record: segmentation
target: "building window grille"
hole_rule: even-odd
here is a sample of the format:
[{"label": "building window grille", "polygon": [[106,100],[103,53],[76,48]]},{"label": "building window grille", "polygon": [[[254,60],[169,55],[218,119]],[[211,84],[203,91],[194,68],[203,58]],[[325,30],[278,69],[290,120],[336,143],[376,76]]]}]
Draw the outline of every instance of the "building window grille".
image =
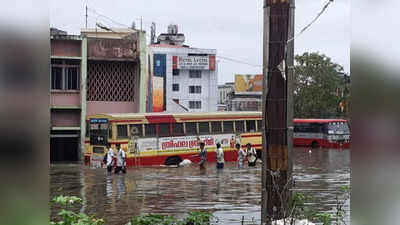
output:
[{"label": "building window grille", "polygon": [[192,109],[201,109],[201,101],[189,101],[189,108]]},{"label": "building window grille", "polygon": [[202,76],[201,70],[189,70],[189,78],[201,78]]},{"label": "building window grille", "polygon": [[176,92],[179,91],[179,84],[173,84],[172,86],[172,90]]},{"label": "building window grille", "polygon": [[194,94],[201,94],[201,86],[189,86],[189,93]]}]

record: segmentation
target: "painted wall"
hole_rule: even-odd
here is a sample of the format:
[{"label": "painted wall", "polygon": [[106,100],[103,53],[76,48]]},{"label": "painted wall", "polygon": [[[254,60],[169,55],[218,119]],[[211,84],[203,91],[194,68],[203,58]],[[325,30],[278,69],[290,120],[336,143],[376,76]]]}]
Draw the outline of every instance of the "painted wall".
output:
[{"label": "painted wall", "polygon": [[78,91],[51,91],[50,98],[50,105],[53,106],[73,106],[80,107],[81,105],[81,99],[80,92]]},{"label": "painted wall", "polygon": [[51,126],[54,127],[80,127],[80,110],[68,110],[62,109],[64,110],[51,110]]},{"label": "painted wall", "polygon": [[79,40],[51,40],[51,56],[55,56],[74,57],[80,57],[81,55],[81,41]]},{"label": "painted wall", "polygon": [[91,115],[101,113],[127,113],[138,112],[139,108],[139,104],[136,102],[109,102],[91,101],[87,101],[87,115]]}]

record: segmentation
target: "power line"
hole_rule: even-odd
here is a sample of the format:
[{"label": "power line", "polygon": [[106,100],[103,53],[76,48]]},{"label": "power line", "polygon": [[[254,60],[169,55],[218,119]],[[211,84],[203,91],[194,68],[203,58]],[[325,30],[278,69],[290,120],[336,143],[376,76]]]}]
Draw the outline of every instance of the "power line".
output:
[{"label": "power line", "polygon": [[326,10],[331,3],[333,3],[334,0],[328,0],[328,1],[324,6],[322,9],[312,21],[306,26],[302,29],[301,30],[299,33],[287,41],[287,43],[288,43],[294,40],[303,33],[314,23],[315,23]]}]

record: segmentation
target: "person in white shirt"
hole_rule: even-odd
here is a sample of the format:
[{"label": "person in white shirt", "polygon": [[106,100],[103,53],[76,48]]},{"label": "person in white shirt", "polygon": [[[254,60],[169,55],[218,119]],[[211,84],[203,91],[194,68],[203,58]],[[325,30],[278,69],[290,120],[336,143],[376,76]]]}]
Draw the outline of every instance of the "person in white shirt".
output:
[{"label": "person in white shirt", "polygon": [[246,155],[245,151],[242,149],[240,144],[238,142],[235,146],[237,150],[238,157],[237,159],[238,163],[238,167],[241,168],[243,167],[243,165]]},{"label": "person in white shirt", "polygon": [[117,164],[115,169],[115,173],[119,173],[119,172],[124,170],[122,169],[126,167],[125,166],[126,154],[125,153],[120,146],[120,144],[117,144],[117,150],[118,148],[117,157]]},{"label": "person in white shirt", "polygon": [[256,150],[252,147],[250,143],[247,143],[246,147],[247,147],[248,164],[249,167],[254,167],[256,166],[257,154]]},{"label": "person in white shirt", "polygon": [[114,160],[114,152],[112,148],[111,149],[111,145],[108,144],[107,160],[106,162],[107,170],[110,174],[112,171]]},{"label": "person in white shirt", "polygon": [[217,162],[217,166],[216,164],[217,169],[222,169],[224,166],[224,153],[220,143],[217,143],[216,146],[217,147],[216,152]]}]

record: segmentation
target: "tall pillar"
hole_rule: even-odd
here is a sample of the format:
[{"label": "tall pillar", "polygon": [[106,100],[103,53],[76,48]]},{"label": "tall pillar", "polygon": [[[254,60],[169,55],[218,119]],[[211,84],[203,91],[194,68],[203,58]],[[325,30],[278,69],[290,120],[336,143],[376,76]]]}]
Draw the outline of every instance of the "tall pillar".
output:
[{"label": "tall pillar", "polygon": [[84,163],[85,157],[85,146],[86,128],[86,124],[87,102],[87,38],[88,37],[84,36],[81,43],[81,84],[80,88],[81,98],[81,104],[80,137],[80,152],[79,156],[81,164],[82,163]]}]

